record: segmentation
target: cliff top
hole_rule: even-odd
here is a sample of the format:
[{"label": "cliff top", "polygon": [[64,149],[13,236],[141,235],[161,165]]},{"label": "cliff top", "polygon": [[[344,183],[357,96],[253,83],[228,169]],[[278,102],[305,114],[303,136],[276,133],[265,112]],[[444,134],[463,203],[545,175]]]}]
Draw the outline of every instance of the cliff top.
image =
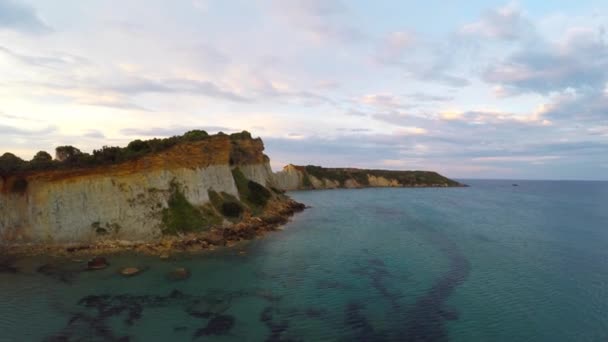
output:
[{"label": "cliff top", "polygon": [[[304,173],[305,177],[309,175],[319,179],[326,179],[338,182],[338,184],[344,185],[347,180],[352,179],[362,186],[370,185],[368,176],[379,177],[396,180],[402,185],[422,185],[445,186],[463,186],[460,183],[443,176],[436,172],[432,171],[410,170],[406,171],[400,170],[362,169],[349,167],[339,168],[327,168],[313,165],[301,166],[289,164],[283,170],[295,169]],[[305,179],[305,183],[311,183]]]},{"label": "cliff top", "polygon": [[158,164],[158,159],[166,159],[164,165],[168,165],[168,161],[175,162],[175,166],[192,167],[202,163],[206,164],[221,163],[235,165],[267,161],[267,157],[263,153],[264,148],[262,140],[258,138],[254,139],[249,132],[245,131],[228,135],[221,132],[212,136],[202,130],[192,130],[183,135],[160,139],[140,140],[134,140],[125,147],[104,146],[91,154],[82,152],[77,148],[72,146],[61,146],[56,148],[54,160],[46,151],[39,151],[32,160],[26,161],[10,153],[4,153],[0,158],[0,176],[4,177],[50,173],[60,173],[64,174],[79,171],[95,169],[106,169],[115,165],[139,163],[143,160],[150,164]]}]

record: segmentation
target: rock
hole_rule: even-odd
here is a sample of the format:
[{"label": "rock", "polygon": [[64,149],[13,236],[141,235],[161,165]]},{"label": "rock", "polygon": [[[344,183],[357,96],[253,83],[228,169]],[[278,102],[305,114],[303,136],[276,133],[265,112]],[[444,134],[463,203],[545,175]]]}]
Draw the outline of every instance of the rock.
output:
[{"label": "rock", "polygon": [[134,276],[140,273],[142,271],[138,268],[134,267],[128,267],[124,268],[120,271],[121,275],[128,277]]},{"label": "rock", "polygon": [[185,268],[181,267],[177,268],[168,274],[167,278],[170,280],[175,281],[179,281],[188,279],[190,276],[190,271]]},{"label": "rock", "polygon": [[87,269],[90,270],[99,270],[107,268],[110,265],[104,257],[95,257],[87,262]]},{"label": "rock", "polygon": [[169,259],[170,257],[171,256],[167,253],[162,253],[160,256],[161,259]]},{"label": "rock", "polygon": [[14,266],[4,264],[0,264],[0,273],[17,273],[17,268],[13,267]]}]

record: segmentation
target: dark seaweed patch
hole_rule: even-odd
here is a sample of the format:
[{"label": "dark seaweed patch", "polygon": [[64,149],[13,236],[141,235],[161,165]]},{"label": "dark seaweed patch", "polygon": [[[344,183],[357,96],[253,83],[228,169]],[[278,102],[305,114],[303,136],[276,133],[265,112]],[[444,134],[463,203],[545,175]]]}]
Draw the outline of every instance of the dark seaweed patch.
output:
[{"label": "dark seaweed patch", "polygon": [[307,309],[306,309],[305,313],[308,318],[320,318],[326,314],[327,312],[327,310],[322,308],[309,308]]},{"label": "dark seaweed patch", "polygon": [[269,342],[290,341],[283,336],[289,326],[289,320],[274,321],[274,314],[278,312],[275,308],[271,307],[266,307],[260,314],[260,321],[264,323],[270,331],[270,334],[265,341]]},{"label": "dark seaweed patch", "polygon": [[37,272],[62,282],[67,283],[72,283],[74,279],[78,274],[78,271],[71,270],[51,264],[45,264],[37,268]]},{"label": "dark seaweed patch", "polygon": [[194,338],[205,336],[214,335],[226,335],[233,327],[235,323],[235,317],[228,315],[217,315],[208,322],[206,327],[198,330],[194,333]]},{"label": "dark seaweed patch", "polygon": [[376,331],[362,312],[365,308],[363,305],[357,302],[352,301],[345,307],[345,325],[349,326],[354,331],[354,336],[352,340],[361,341],[387,341],[386,333],[382,332]]},{"label": "dark seaweed patch", "polygon": [[449,260],[449,270],[441,277],[436,282],[426,293],[417,300],[412,309],[408,312],[407,316],[409,320],[405,325],[405,330],[402,335],[404,341],[448,341],[448,336],[443,324],[445,320],[453,320],[458,319],[458,314],[454,311],[449,311],[444,308],[444,303],[453,292],[455,288],[465,281],[470,272],[470,263],[455,243],[442,234],[437,232],[431,232],[427,239],[438,247]]},{"label": "dark seaweed patch", "polygon": [[[114,295],[103,294],[86,296],[79,300],[78,304],[84,310],[72,313],[65,327],[60,331],[47,339],[47,341],[73,341],[92,340],[115,341],[128,340],[130,336],[115,336],[110,328],[110,319],[120,318],[126,326],[134,325],[141,319],[146,308],[181,307],[186,313],[195,318],[204,320],[204,327],[198,329],[194,334],[194,338],[215,335],[223,335],[228,334],[235,324],[235,318],[224,313],[230,308],[232,302],[235,298],[250,297],[260,297],[274,303],[281,299],[267,291],[253,289],[230,292],[221,290],[211,290],[204,295],[191,295],[175,289],[165,296],[153,295],[132,295],[128,294]],[[272,330],[279,333],[288,327],[282,323],[272,323]],[[173,331],[183,331],[189,328],[182,326],[173,327]]]},{"label": "dark seaweed patch", "polygon": [[368,259],[367,264],[361,265],[351,270],[351,273],[368,278],[371,284],[377,292],[389,301],[394,309],[399,309],[400,307],[399,299],[402,298],[402,294],[396,291],[391,293],[386,283],[386,278],[391,278],[392,274],[388,271],[384,262],[379,259]]},{"label": "dark seaweed patch", "polygon": [[0,273],[9,273],[14,274],[18,272],[18,270],[16,267],[12,266],[10,262],[8,262],[0,261]]},{"label": "dark seaweed patch", "polygon": [[317,289],[322,290],[332,289],[347,290],[352,288],[352,287],[346,284],[342,283],[338,281],[328,280],[321,280],[317,282],[316,287]]}]

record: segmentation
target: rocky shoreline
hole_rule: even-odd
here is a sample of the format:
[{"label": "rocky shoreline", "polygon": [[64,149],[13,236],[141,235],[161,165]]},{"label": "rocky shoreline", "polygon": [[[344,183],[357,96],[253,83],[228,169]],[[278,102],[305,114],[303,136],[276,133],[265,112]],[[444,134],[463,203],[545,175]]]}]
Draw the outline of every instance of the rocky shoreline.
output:
[{"label": "rocky shoreline", "polygon": [[5,246],[0,246],[0,255],[9,256],[29,256],[42,255],[64,257],[80,257],[112,254],[128,251],[167,258],[174,253],[192,253],[210,250],[220,247],[230,247],[239,242],[251,240],[264,235],[268,232],[280,230],[281,226],[287,223],[293,215],[304,210],[307,206],[291,199],[269,202],[262,216],[250,216],[237,223],[222,227],[215,227],[200,233],[192,233],[175,236],[164,236],[156,241],[142,241],[108,240],[87,244],[64,244],[60,245],[42,244],[25,244]]}]

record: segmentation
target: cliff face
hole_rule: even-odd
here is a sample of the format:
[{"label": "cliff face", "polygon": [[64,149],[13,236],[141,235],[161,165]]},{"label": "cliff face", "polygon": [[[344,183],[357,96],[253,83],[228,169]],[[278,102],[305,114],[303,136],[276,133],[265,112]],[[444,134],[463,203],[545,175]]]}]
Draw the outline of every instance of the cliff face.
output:
[{"label": "cliff face", "polygon": [[[91,242],[102,239],[151,240],[159,237],[170,228],[173,219],[192,216],[193,225],[220,225],[235,221],[257,208],[243,197],[248,183],[240,186],[235,179],[237,174],[264,186],[273,180],[268,158],[263,154],[264,145],[260,139],[242,138],[235,139],[225,135],[215,135],[200,141],[179,144],[161,152],[143,156],[135,160],[117,164],[92,167],[20,172],[0,177],[0,243],[46,243]],[[221,202],[234,202],[244,213],[223,213],[225,205]],[[176,221],[187,226],[189,221]],[[215,202],[209,197],[216,193]]]},{"label": "cliff face", "polygon": [[305,166],[287,165],[283,170],[275,174],[275,180],[276,186],[282,189],[287,190],[324,189],[349,188],[380,187],[458,187],[464,185],[440,175],[436,172],[424,171],[405,171],[373,170],[346,168],[324,168],[316,166]]},{"label": "cliff face", "polygon": [[[462,186],[434,172],[345,169],[330,169],[313,166],[286,166],[283,171],[273,174],[261,139],[254,139],[246,132],[230,135],[219,134],[212,137],[201,131],[191,131],[180,137],[133,142],[124,148],[104,148],[89,156],[68,145],[57,149],[66,152],[60,160],[52,161],[48,154],[43,153],[31,162],[25,162],[10,154],[0,156],[0,245],[21,246],[25,244],[42,245],[62,245],[71,243],[99,245],[110,241],[160,241],[175,235],[184,236],[190,234],[211,236],[214,242],[248,238],[274,227],[303,206],[282,194],[281,190],[376,187]],[[207,244],[209,239],[203,238],[198,243]]]}]

